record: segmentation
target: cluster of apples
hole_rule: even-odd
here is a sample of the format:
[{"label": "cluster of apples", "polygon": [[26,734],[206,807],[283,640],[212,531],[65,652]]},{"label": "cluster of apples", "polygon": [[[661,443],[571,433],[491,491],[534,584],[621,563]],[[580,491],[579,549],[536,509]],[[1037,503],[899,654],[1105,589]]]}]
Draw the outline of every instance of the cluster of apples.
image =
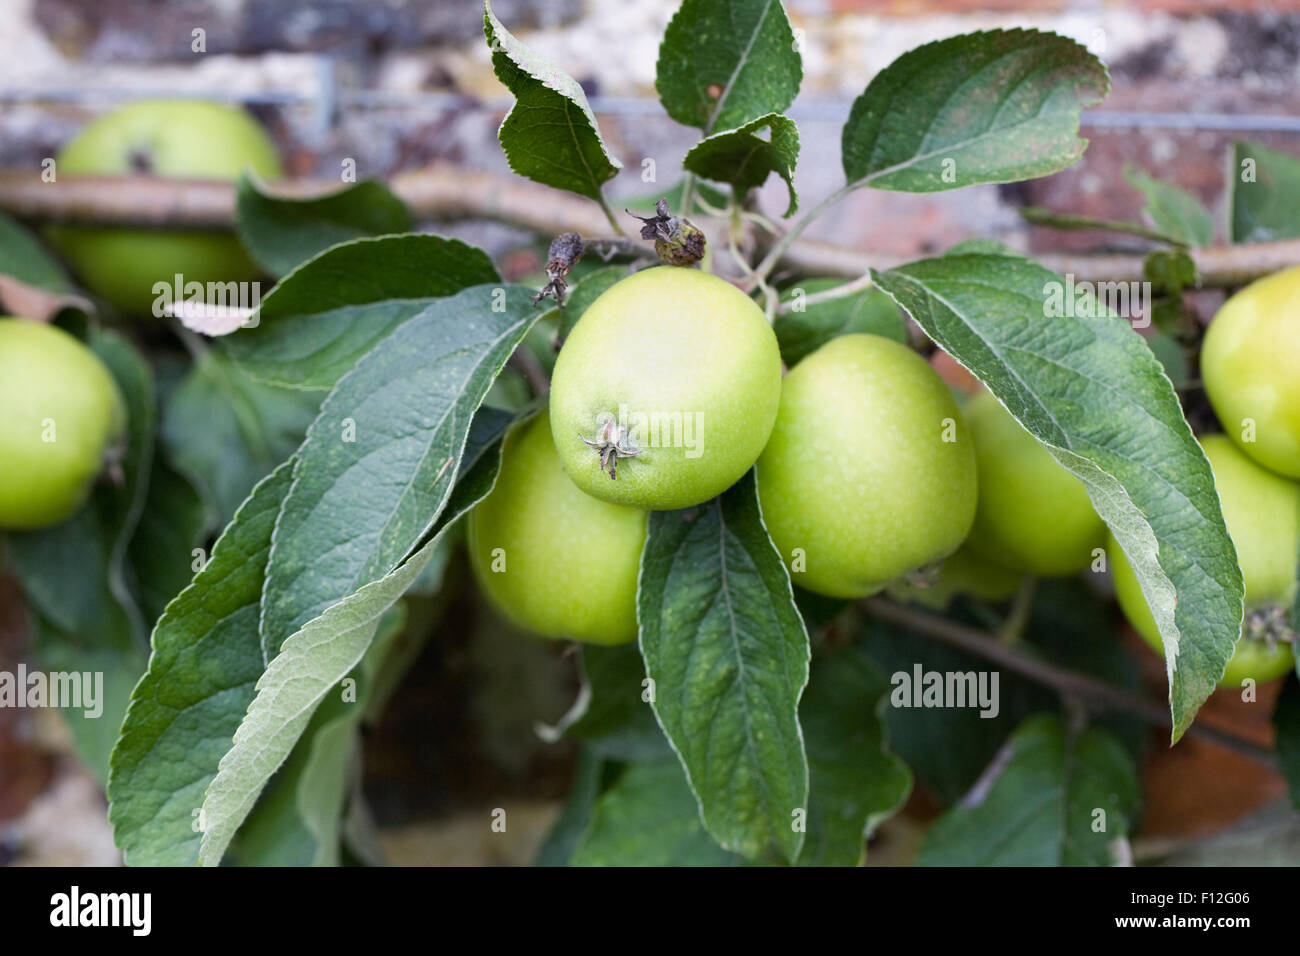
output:
[{"label": "cluster of apples", "polygon": [[[985,389],[961,403],[919,354],[889,339],[859,333],[837,337],[803,359],[782,379],[779,352],[771,328],[752,300],[721,279],[692,270],[660,267],[633,275],[610,288],[581,317],[558,357],[548,409],[507,436],[499,484],[470,517],[471,558],[482,588],[515,623],[540,634],[600,643],[622,643],[636,637],[636,592],[649,511],[703,506],[755,465],[763,521],[795,584],[818,594],[855,599],[901,582],[904,593],[944,600],[959,592],[1000,600],[1016,592],[1025,576],[1056,577],[1111,565],[1120,605],[1139,633],[1158,651],[1161,638],[1129,562],[1094,510],[1085,487]],[[1209,396],[1224,422],[1254,422],[1259,442],[1247,432],[1202,437],[1246,582],[1247,626],[1221,683],[1277,677],[1294,664],[1285,612],[1294,601],[1300,522],[1300,393],[1300,268],[1258,281],[1225,303],[1205,342],[1204,371]]]},{"label": "cluster of apples", "polygon": [[955,396],[918,353],[888,338],[860,333],[837,337],[801,361],[785,377],[773,328],[753,300],[722,279],[696,270],[662,266],[637,273],[613,285],[584,312],[558,355],[547,410],[507,436],[498,485],[469,518],[471,556],[482,587],[509,616],[530,631],[600,643],[626,642],[636,635],[636,592],[648,512],[699,507],[729,489],[755,464],[763,521],[796,583],[814,592],[839,597],[861,597],[951,554],[966,538],[977,510],[976,456]]}]

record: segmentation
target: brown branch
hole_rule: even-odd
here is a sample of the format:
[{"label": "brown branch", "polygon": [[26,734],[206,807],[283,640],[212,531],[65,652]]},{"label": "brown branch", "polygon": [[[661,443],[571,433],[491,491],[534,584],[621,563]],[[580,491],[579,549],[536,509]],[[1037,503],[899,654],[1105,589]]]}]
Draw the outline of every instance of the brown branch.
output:
[{"label": "brown branch", "polygon": [[[0,170],[0,210],[26,220],[45,222],[82,222],[150,227],[231,228],[235,219],[234,187],[228,182],[158,179],[150,177],[62,177],[55,183],[42,182],[36,170]],[[388,184],[420,220],[442,220],[472,218],[496,219],[549,237],[568,230],[587,236],[608,235],[609,223],[598,203],[515,177],[438,163],[393,177]],[[1244,245],[1193,249],[1191,254],[1207,287],[1233,286],[1300,262],[1300,238]],[[799,274],[858,278],[871,267],[888,269],[904,260],[802,238],[793,242],[780,262],[783,270]],[[1042,253],[1034,257],[1050,269],[1092,281],[1141,281],[1143,255],[1116,253]],[[341,186],[337,179],[276,182],[275,193],[300,198],[335,191]]]},{"label": "brown branch", "polygon": [[[869,598],[861,602],[873,617],[903,627],[912,632],[931,637],[985,659],[1029,679],[1054,689],[1064,697],[1086,700],[1135,715],[1150,723],[1164,727],[1172,726],[1171,715],[1165,705],[1110,684],[1023,654],[988,634],[941,617],[878,598]],[[1203,723],[1192,723],[1186,734],[1217,744],[1270,766],[1276,766],[1272,752],[1248,740]]]}]

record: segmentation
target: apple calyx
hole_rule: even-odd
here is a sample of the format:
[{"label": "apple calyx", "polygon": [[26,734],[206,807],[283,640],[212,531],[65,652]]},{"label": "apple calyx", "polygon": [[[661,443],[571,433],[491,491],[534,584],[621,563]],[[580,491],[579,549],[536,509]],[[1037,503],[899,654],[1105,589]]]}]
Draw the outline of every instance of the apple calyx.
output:
[{"label": "apple calyx", "polygon": [[1263,641],[1270,651],[1280,642],[1296,644],[1297,635],[1290,625],[1289,610],[1276,604],[1268,604],[1247,611],[1243,626],[1243,639]]},{"label": "apple calyx", "polygon": [[602,420],[593,439],[580,435],[581,440],[597,453],[602,471],[607,471],[611,480],[616,480],[617,459],[636,457],[641,453],[632,441],[630,431],[610,415]]},{"label": "apple calyx", "polygon": [[144,147],[136,146],[130,149],[127,154],[127,162],[132,173],[143,175],[152,175],[155,171],[155,165],[152,152]]}]

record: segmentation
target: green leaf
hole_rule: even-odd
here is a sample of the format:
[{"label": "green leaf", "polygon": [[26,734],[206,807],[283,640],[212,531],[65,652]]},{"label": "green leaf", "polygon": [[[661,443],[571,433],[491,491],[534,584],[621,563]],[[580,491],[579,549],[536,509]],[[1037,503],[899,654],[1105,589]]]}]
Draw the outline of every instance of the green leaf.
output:
[{"label": "green leaf", "polygon": [[655,84],[665,110],[677,122],[702,129],[706,134],[738,128],[769,113],[783,113],[796,98],[802,78],[802,62],[793,32],[782,4],[776,0],[685,0],[669,24],[660,47]]},{"label": "green leaf", "polygon": [[265,668],[258,628],[259,607],[272,530],[291,480],[291,466],[286,463],[259,485],[217,542],[206,566],[168,607],[154,631],[148,671],[135,690],[112,759],[108,790],[115,839],[129,865],[190,865],[197,858],[200,836],[197,817],[206,790],[253,696],[253,686]]},{"label": "green leaf", "polygon": [[1143,274],[1145,279],[1151,282],[1157,294],[1168,293],[1176,294],[1187,288],[1194,288],[1198,281],[1195,262],[1184,250],[1158,250],[1148,254],[1143,260]]},{"label": "green leaf", "polygon": [[144,617],[151,627],[161,616],[167,604],[193,579],[195,558],[194,549],[203,543],[206,516],[204,505],[197,492],[187,480],[160,460],[156,460],[150,477],[148,495],[142,515],[129,549],[130,564]]},{"label": "green leaf", "polygon": [[1131,186],[1143,194],[1147,203],[1143,211],[1158,231],[1168,238],[1183,245],[1194,246],[1208,245],[1213,240],[1214,224],[1212,215],[1195,196],[1175,186],[1156,180],[1131,163],[1125,166],[1125,177]]},{"label": "green leaf", "polygon": [[[889,706],[881,711],[891,750],[904,760],[918,779],[943,804],[953,804],[969,789],[1020,721],[1032,713],[1055,706],[1053,694],[1003,671],[998,678],[996,716],[985,716],[981,707],[917,707]],[[930,672],[978,675],[987,669],[987,661],[885,622],[870,619],[864,628],[857,647],[878,671],[899,682],[899,674],[908,678],[908,689]]]},{"label": "green leaf", "polygon": [[329,388],[390,332],[438,299],[475,285],[501,282],[495,268],[485,252],[457,240],[431,235],[408,235],[359,240],[333,247],[299,267],[283,279],[262,302],[256,327],[242,329],[225,339],[229,351],[252,376],[264,382],[302,388]]},{"label": "green leaf", "polygon": [[573,786],[569,797],[534,858],[533,865],[540,867],[561,867],[569,864],[588,824],[600,792],[601,780],[606,768],[605,762],[584,748],[580,755]]},{"label": "green leaf", "polygon": [[677,762],[669,760],[630,765],[596,803],[590,824],[570,861],[573,866],[723,866],[740,862],[735,856],[715,843],[701,825],[698,805]]},{"label": "green leaf", "polygon": [[1175,389],[1180,391],[1189,387],[1192,375],[1190,365],[1183,346],[1176,337],[1163,331],[1157,330],[1146,336],[1145,341],[1164,369]]},{"label": "green leaf", "polygon": [[1279,768],[1287,783],[1292,805],[1300,811],[1300,681],[1295,673],[1288,676],[1277,701],[1274,717],[1276,732],[1276,749]]},{"label": "green leaf", "polygon": [[361,747],[359,728],[368,709],[377,672],[405,622],[405,606],[399,602],[386,612],[372,645],[348,678],[354,682],[345,693],[327,695],[281,769],[275,774],[237,835],[230,855],[240,866],[336,866],[340,864],[345,810],[360,763]]},{"label": "green leaf", "polygon": [[932,339],[976,375],[1063,466],[1084,481],[1093,504],[1131,560],[1163,637],[1170,682],[1173,741],[1179,739],[1215,685],[1240,635],[1244,588],[1233,545],[1226,531],[1209,466],[1193,436],[1163,368],[1128,324],[1098,307],[1098,316],[1064,315],[1052,307],[1052,295],[1065,287],[1063,278],[1015,254],[971,253],[921,261],[873,275],[875,282],[911,314]]},{"label": "green leaf", "polygon": [[817,303],[804,305],[804,298],[844,285],[845,280],[830,278],[801,279],[781,295],[782,302],[791,304],[791,309],[775,318],[774,327],[783,361],[791,367],[833,338],[846,334],[863,333],[878,335],[906,344],[907,334],[902,314],[891,298],[879,289],[868,288],[854,294]]},{"label": "green leaf", "polygon": [[905,764],[885,748],[885,734],[880,715],[889,693],[889,683],[858,654],[851,650],[815,657],[807,691],[799,709],[807,747],[811,780],[806,839],[798,860],[799,865],[857,866],[864,855],[864,839],[884,820],[900,808],[911,792],[912,774]]},{"label": "green leaf", "polygon": [[359,238],[409,232],[414,226],[409,210],[385,185],[377,181],[356,182],[328,195],[305,198],[282,197],[266,192],[258,181],[245,173],[237,185],[237,231],[252,259],[267,273],[280,277],[334,245]]},{"label": "green leaf", "polygon": [[1292,155],[1273,150],[1254,142],[1238,141],[1233,143],[1228,181],[1229,232],[1232,243],[1250,243],[1300,237],[1300,159]]},{"label": "green leaf", "polygon": [[381,342],[342,379],[328,397],[297,455],[293,485],[277,523],[263,605],[263,641],[268,653],[327,607],[396,569],[427,532],[452,491],[473,416],[501,368],[544,309],[533,304],[526,287],[475,287],[433,303]]},{"label": "green leaf", "polygon": [[[1136,696],[1144,694],[1146,689],[1138,659],[1124,643],[1114,625],[1114,609],[1108,598],[1103,598],[1081,575],[1069,578],[1045,579],[1038,582],[1022,648],[1027,653],[1041,656],[1063,668],[1091,676],[1110,686],[1121,688]],[[1151,737],[1149,724],[1140,717],[1117,711],[1097,716],[1093,724],[1115,735],[1137,759],[1147,751]],[[1069,711],[1062,708],[1062,717],[1069,717]]]},{"label": "green leaf", "polygon": [[202,865],[218,865],[234,835],[252,809],[263,787],[291,752],[324,697],[360,663],[371,646],[385,614],[419,576],[439,546],[441,535],[491,490],[500,466],[499,442],[461,473],[453,491],[435,514],[437,519],[419,550],[385,577],[361,587],[290,636],[257,681],[255,695],[202,800],[203,832],[197,859]]},{"label": "green leaf", "polygon": [[1090,728],[1072,740],[1057,717],[1038,716],[1025,721],[1007,743],[1007,747],[964,801],[934,823],[927,833],[918,863],[930,866],[1101,866],[1116,863],[1112,843],[1131,836],[1140,799],[1136,767],[1127,751],[1105,731]]},{"label": "green leaf", "polygon": [[88,345],[111,371],[125,401],[128,421],[128,434],[125,455],[121,463],[122,480],[120,485],[111,483],[98,490],[95,499],[101,522],[107,534],[107,586],[112,597],[124,610],[130,622],[132,638],[142,647],[149,628],[128,582],[127,552],[145,506],[155,449],[155,434],[158,414],[153,373],[146,359],[125,337],[113,330],[92,330]]},{"label": "green leaf", "polygon": [[1082,153],[1087,142],[1077,136],[1081,109],[1099,102],[1108,92],[1109,80],[1104,65],[1082,46],[1064,36],[1014,28],[967,34],[930,43],[905,53],[877,75],[853,105],[842,134],[842,161],[849,185],[909,192],[933,192],[982,183],[1005,183],[1045,176],[1070,166]]},{"label": "green leaf", "polygon": [[511,169],[525,178],[599,200],[602,184],[616,175],[621,166],[600,135],[599,128],[581,86],[570,76],[528,48],[508,32],[484,2],[484,31],[492,56],[493,70],[516,100],[497,133]]},{"label": "green leaf", "polygon": [[225,527],[256,483],[294,452],[319,410],[323,393],[274,386],[255,380],[219,349],[207,350],[169,396],[163,414],[161,436],[169,461],[198,489],[216,527]]},{"label": "green leaf", "polygon": [[684,765],[707,829],[721,845],[751,858],[781,857],[791,862],[799,855],[804,833],[795,831],[796,811],[807,810],[808,768],[796,709],[808,677],[809,645],[803,622],[794,603],[789,578],[761,520],[753,471],[715,501],[691,510],[651,513],[641,567],[638,594],[639,639],[648,675],[654,682],[656,716]]},{"label": "green leaf", "polygon": [[1163,242],[1168,241],[1168,237],[1160,231],[1135,223],[1100,219],[1056,212],[1039,207],[1021,207],[1018,211],[1021,217],[1030,224],[1064,230],[1095,230],[1119,232]]},{"label": "green leaf", "polygon": [[10,276],[26,284],[60,295],[73,294],[75,290],[66,272],[55,257],[51,255],[31,232],[6,215],[0,213],[0,275]]},{"label": "green leaf", "polygon": [[[716,133],[703,139],[688,151],[683,161],[684,168],[704,178],[729,183],[741,198],[751,189],[762,185],[773,172],[786,181],[789,200],[784,216],[789,218],[798,206],[793,177],[800,146],[796,124],[780,113],[768,113],[738,128]],[[758,134],[760,130],[766,131],[766,136]]]},{"label": "green leaf", "polygon": [[79,759],[101,784],[108,778],[110,757],[117,738],[117,730],[126,712],[133,688],[145,670],[146,657],[142,649],[133,642],[124,618],[113,610],[89,631],[63,630],[39,609],[33,609],[29,621],[32,648],[42,669],[51,674],[80,674],[83,706],[62,706],[59,711],[71,734],[73,746]]},{"label": "green leaf", "polygon": [[590,697],[585,712],[567,729],[570,735],[583,740],[591,753],[605,759],[636,761],[671,758],[672,752],[647,699],[645,666],[638,648],[632,644],[607,647],[587,645],[582,652],[583,671]]}]

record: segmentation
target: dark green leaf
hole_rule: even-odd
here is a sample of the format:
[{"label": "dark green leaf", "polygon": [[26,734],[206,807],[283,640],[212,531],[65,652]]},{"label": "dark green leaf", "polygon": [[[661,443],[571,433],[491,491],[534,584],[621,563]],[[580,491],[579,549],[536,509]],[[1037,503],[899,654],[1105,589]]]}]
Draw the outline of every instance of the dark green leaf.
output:
[{"label": "dark green leaf", "polygon": [[1143,194],[1147,203],[1144,212],[1158,231],[1168,238],[1183,245],[1194,246],[1208,245],[1213,240],[1214,226],[1213,217],[1195,196],[1179,188],[1155,179],[1136,166],[1128,163],[1125,168],[1125,176],[1130,185]]},{"label": "dark green leaf", "polygon": [[1045,176],[1070,166],[1081,154],[1087,143],[1077,136],[1081,110],[1102,100],[1110,82],[1103,64],[1082,46],[1064,36],[1014,28],[966,34],[928,44],[904,54],[876,76],[853,105],[842,136],[842,163],[850,185],[910,192],[932,192],[981,183],[1005,183]]},{"label": "dark green leaf", "polygon": [[723,866],[738,862],[737,858],[714,842],[701,824],[698,805],[678,763],[670,760],[630,765],[596,803],[590,824],[572,857],[571,864],[577,866]]},{"label": "dark green leaf", "polygon": [[797,209],[797,197],[793,182],[794,171],[799,152],[799,137],[795,123],[779,113],[769,113],[735,129],[725,130],[704,138],[687,153],[683,161],[684,168],[704,178],[730,184],[739,196],[744,196],[748,190],[762,185],[773,172],[784,179],[787,185],[789,200],[784,216],[789,217]]},{"label": "dark green leaf", "polygon": [[161,436],[169,461],[198,489],[216,527],[225,527],[255,484],[294,452],[319,410],[323,392],[294,389],[266,384],[254,379],[218,349],[206,351],[170,395],[163,413]]},{"label": "dark green leaf", "polygon": [[863,333],[878,335],[906,344],[907,338],[906,328],[902,314],[891,298],[879,289],[868,288],[854,294],[806,305],[802,302],[805,298],[841,286],[845,280],[828,278],[802,279],[782,294],[782,302],[790,304],[790,310],[778,315],[774,325],[783,360],[791,367],[833,338],[846,334]]},{"label": "dark green leaf", "polygon": [[931,338],[973,372],[1064,467],[1084,481],[1093,504],[1131,560],[1163,636],[1168,665],[1174,741],[1180,737],[1215,686],[1240,633],[1243,604],[1242,575],[1222,517],[1209,466],[1193,436],[1164,370],[1136,333],[1122,320],[1098,307],[1095,315],[1062,315],[1052,308],[1052,293],[1065,287],[1063,278],[1019,256],[986,253],[944,256],[873,274],[874,281],[911,314]]},{"label": "dark green leaf", "polygon": [[1234,243],[1261,242],[1300,237],[1300,159],[1290,154],[1272,150],[1257,143],[1238,141],[1233,144],[1231,167],[1228,178],[1230,239]]},{"label": "dark green leaf", "polygon": [[[955,803],[972,785],[1019,722],[1031,713],[1056,706],[1056,698],[1049,692],[1003,671],[998,675],[996,713],[979,706],[956,707],[886,706],[881,713],[891,750],[899,755],[936,797],[945,804]],[[877,670],[901,688],[905,677],[907,690],[930,673],[979,675],[988,671],[987,661],[898,627],[872,620],[866,626],[860,648]]]},{"label": "dark green leaf", "polygon": [[672,752],[648,701],[645,667],[638,648],[632,644],[609,647],[591,645],[583,648],[583,668],[590,695],[586,711],[569,729],[569,734],[583,740],[594,755],[607,759],[633,761],[671,758]]},{"label": "dark green leaf", "polygon": [[[1037,584],[1034,600],[1021,649],[1026,653],[1038,653],[1059,666],[1088,675],[1138,696],[1146,692],[1138,659],[1120,639],[1114,624],[1113,607],[1080,577],[1070,578],[1040,580]],[[1099,716],[1093,723],[1114,734],[1138,758],[1144,753],[1150,741],[1150,725],[1138,717],[1118,712]]]},{"label": "dark green leaf", "polygon": [[0,275],[13,277],[25,284],[56,294],[72,294],[75,290],[67,274],[56,258],[45,249],[33,234],[6,215],[0,214]]},{"label": "dark green leaf", "polygon": [[206,519],[203,502],[190,483],[160,460],[156,460],[150,479],[148,497],[138,526],[130,544],[129,555],[142,610],[150,628],[161,616],[166,606],[191,580],[196,571],[194,549],[202,543]]},{"label": "dark green leaf", "polygon": [[581,86],[570,76],[528,48],[507,31],[484,2],[484,32],[491,51],[494,72],[515,98],[515,103],[497,133],[512,171],[529,179],[595,199],[600,197],[602,184],[616,175],[621,166],[600,135],[599,128]]},{"label": "dark green leaf", "polygon": [[413,227],[411,216],[404,204],[384,185],[377,181],[364,181],[352,184],[327,195],[308,198],[292,198],[277,196],[264,190],[260,183],[246,174],[240,179],[237,189],[237,231],[252,259],[264,270],[274,276],[281,276],[334,245],[359,238],[409,232]]},{"label": "dark green leaf", "polygon": [[1184,250],[1169,251],[1159,250],[1146,255],[1143,264],[1144,278],[1151,282],[1158,293],[1171,293],[1176,294],[1187,288],[1194,288],[1198,280],[1195,262]]},{"label": "dark green leaf", "polygon": [[1023,722],[987,773],[962,802],[933,824],[926,836],[919,863],[932,866],[1043,866],[1114,865],[1118,857],[1111,845],[1132,835],[1140,798],[1136,767],[1126,750],[1103,730],[1091,729],[1071,740],[1059,718],[1039,716]]},{"label": "dark green leaf", "polygon": [[656,87],[665,110],[677,122],[702,129],[706,134],[738,128],[764,115],[784,112],[797,96],[802,77],[801,59],[790,24],[780,0],[685,0],[669,24],[660,47],[657,66]]},{"label": "dark green leaf", "polygon": [[89,631],[63,630],[39,609],[33,609],[30,618],[31,646],[42,669],[51,674],[79,674],[83,706],[63,706],[60,712],[69,729],[77,756],[101,784],[108,779],[110,757],[134,687],[145,669],[146,655],[132,640],[123,615],[113,610]]},{"label": "dark green leaf", "polygon": [[654,681],[654,710],[687,772],[706,827],[720,844],[752,858],[780,857],[793,862],[800,850],[804,833],[794,831],[797,812],[807,809],[808,771],[797,714],[798,701],[808,677],[809,645],[803,622],[795,606],[788,576],[761,520],[752,470],[720,498],[691,510],[652,513],[641,567],[638,597],[639,638],[648,676]]},{"label": "dark green leaf", "polygon": [[247,817],[265,785],[299,740],[323,699],[364,660],[389,609],[416,581],[440,545],[440,536],[490,491],[500,466],[500,444],[496,444],[465,472],[450,495],[419,550],[386,576],[360,587],[288,637],[256,682],[255,695],[202,799],[203,832],[197,859],[202,865],[217,866],[238,829]]},{"label": "dark green leaf", "polygon": [[1168,241],[1168,237],[1160,231],[1135,223],[1100,219],[1061,213],[1038,207],[1023,207],[1018,210],[1022,218],[1029,224],[1065,230],[1094,230],[1118,232],[1135,235],[1162,242]]},{"label": "dark green leaf", "polygon": [[1175,337],[1163,331],[1154,331],[1143,339],[1164,368],[1176,391],[1188,388],[1191,378],[1191,368],[1183,347]]},{"label": "dark green leaf", "polygon": [[189,865],[197,858],[200,836],[198,815],[204,795],[254,695],[254,686],[265,667],[258,631],[258,614],[272,530],[291,479],[291,468],[287,463],[260,484],[218,541],[206,566],[169,606],[155,629],[148,672],[135,690],[113,757],[108,789],[115,839],[129,865]]},{"label": "dark green leaf", "polygon": [[412,552],[437,518],[455,482],[472,418],[496,376],[542,310],[532,304],[526,287],[475,287],[433,303],[375,347],[339,383],[326,400],[297,455],[293,485],[276,528],[263,607],[264,649],[271,655],[289,635],[362,586],[387,576]]},{"label": "dark green leaf", "polygon": [[533,866],[548,867],[568,866],[588,825],[600,793],[600,783],[607,764],[584,748],[579,760],[572,791],[561,812],[539,849],[533,861]]},{"label": "dark green leaf", "polygon": [[886,750],[884,729],[879,715],[891,685],[851,649],[815,658],[806,694],[799,710],[806,742],[811,780],[806,839],[798,860],[799,865],[854,866],[861,862],[865,838],[879,823],[900,808],[911,790],[912,774],[904,763]]},{"label": "dark green leaf", "polygon": [[457,240],[431,235],[408,235],[358,240],[331,248],[286,276],[262,302],[257,326],[240,330],[224,340],[230,352],[252,376],[265,382],[304,388],[328,388],[391,331],[438,299],[471,286],[501,281],[489,257],[483,251]]},{"label": "dark green leaf", "polygon": [[1292,805],[1300,811],[1300,680],[1293,674],[1288,676],[1278,699],[1274,716],[1276,731],[1276,749],[1279,768],[1287,782]]}]

